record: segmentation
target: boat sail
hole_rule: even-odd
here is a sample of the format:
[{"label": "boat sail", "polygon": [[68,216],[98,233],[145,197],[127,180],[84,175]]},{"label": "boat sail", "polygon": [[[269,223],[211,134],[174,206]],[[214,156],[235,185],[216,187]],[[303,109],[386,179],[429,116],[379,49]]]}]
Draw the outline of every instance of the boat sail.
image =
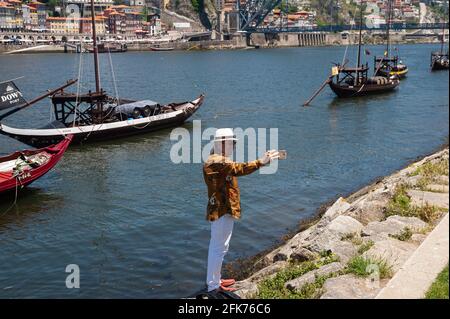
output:
[{"label": "boat sail", "polygon": [[64,88],[76,82],[76,80],[69,81],[67,85],[50,94],[55,117],[55,121],[40,129],[26,129],[10,127],[1,122],[6,117],[17,111],[35,103],[27,103],[16,109],[0,116],[0,133],[9,136],[34,147],[44,147],[52,144],[56,144],[63,140],[65,135],[73,135],[73,144],[100,141],[149,132],[165,128],[181,125],[199,109],[205,99],[203,93],[191,101],[163,105],[151,100],[145,100],[139,101],[120,98],[108,95],[100,86],[98,51],[93,0],[91,0],[91,11],[95,84],[95,90],[82,94],[65,92]]},{"label": "boat sail", "polygon": [[[386,48],[383,56],[379,57],[380,56],[374,56],[374,63],[375,75],[380,76],[388,77],[396,75],[400,78],[405,78],[408,72],[408,67],[399,60],[398,54],[391,56],[390,33],[391,24],[393,9],[393,0],[388,0],[387,14],[386,21]],[[394,50],[398,51],[397,49]]]}]

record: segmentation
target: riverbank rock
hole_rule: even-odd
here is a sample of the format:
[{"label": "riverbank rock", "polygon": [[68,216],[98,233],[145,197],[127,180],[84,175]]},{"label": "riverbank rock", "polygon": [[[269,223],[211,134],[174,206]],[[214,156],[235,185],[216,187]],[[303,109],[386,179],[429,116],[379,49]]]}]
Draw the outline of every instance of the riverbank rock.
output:
[{"label": "riverbank rock", "polygon": [[234,293],[236,294],[243,299],[247,299],[254,298],[258,293],[258,287],[257,283],[252,282],[248,280],[244,280],[244,281],[237,282],[233,287],[233,288],[237,289]]},{"label": "riverbank rock", "polygon": [[278,261],[258,271],[247,279],[247,280],[252,282],[256,282],[256,283],[268,278],[275,274],[279,271],[284,268],[288,265],[288,262],[284,261]]},{"label": "riverbank rock", "polygon": [[317,225],[314,225],[304,231],[299,233],[289,240],[285,244],[271,252],[267,254],[264,258],[264,262],[268,264],[279,261],[283,261],[288,260],[293,253],[298,249],[300,249],[302,245],[308,236],[310,236],[315,229]]},{"label": "riverbank rock", "polygon": [[436,176],[435,181],[438,183],[444,185],[449,185],[449,176],[443,175],[441,175],[437,177]]},{"label": "riverbank rock", "polygon": [[323,287],[324,292],[321,297],[321,299],[371,299],[375,297],[381,288],[376,282],[372,282],[369,278],[360,278],[350,274],[332,278],[331,278],[326,281]]},{"label": "riverbank rock", "polygon": [[342,197],[341,197],[336,200],[336,201],[332,206],[327,209],[327,210],[324,214],[321,220],[326,220],[330,221],[337,217],[337,216],[342,214],[352,206]]},{"label": "riverbank rock", "polygon": [[342,215],[337,217],[325,227],[321,229],[317,228],[315,233],[309,238],[305,247],[311,251],[319,253],[326,251],[330,251],[337,255],[341,260],[343,262],[348,261],[357,251],[356,247],[347,241],[342,241],[342,238],[350,234],[355,234],[359,235],[364,226],[355,219],[349,216],[344,216]]},{"label": "riverbank rock", "polygon": [[352,204],[346,215],[350,216],[354,218],[360,222],[365,225],[370,222],[383,220],[384,215],[384,211],[387,204],[392,196],[393,192],[393,188],[385,187],[383,183],[378,183],[379,188],[374,190],[370,193],[356,200]]},{"label": "riverbank rock", "polygon": [[416,190],[408,190],[408,196],[410,196],[412,205],[418,206],[422,206],[426,204],[442,208],[449,209],[449,198],[448,194]]},{"label": "riverbank rock", "polygon": [[426,186],[427,190],[427,191],[443,193],[448,193],[449,191],[449,187],[448,185],[438,184],[430,184]]},{"label": "riverbank rock", "polygon": [[378,241],[367,251],[362,255],[365,257],[386,261],[388,265],[392,267],[393,272],[397,272],[400,268],[406,261],[411,255],[417,247],[417,244],[406,242],[391,238],[389,238],[384,240]]},{"label": "riverbank rock", "polygon": [[320,276],[324,276],[341,271],[345,266],[339,262],[334,262],[329,264],[325,265],[318,269],[309,272],[297,278],[287,282],[285,285],[286,288],[292,290],[300,290],[306,284],[311,284],[315,282],[316,278]]},{"label": "riverbank rock", "polygon": [[406,217],[394,215],[389,217],[385,220],[381,222],[372,222],[367,225],[362,231],[361,236],[367,236],[386,237],[399,235],[406,229],[404,228],[408,228],[413,232],[418,232],[422,230],[429,225],[425,222],[415,217]]},{"label": "riverbank rock", "polygon": [[290,255],[290,259],[297,262],[301,262],[313,260],[318,258],[319,256],[319,254],[312,252],[305,248],[301,247],[297,249]]}]

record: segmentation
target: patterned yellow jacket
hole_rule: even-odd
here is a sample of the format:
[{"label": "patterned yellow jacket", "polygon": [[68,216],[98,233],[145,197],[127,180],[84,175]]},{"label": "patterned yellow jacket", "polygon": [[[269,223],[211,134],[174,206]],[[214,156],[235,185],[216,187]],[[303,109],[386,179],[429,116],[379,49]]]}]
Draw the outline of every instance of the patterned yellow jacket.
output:
[{"label": "patterned yellow jacket", "polygon": [[226,214],[230,214],[234,218],[239,219],[241,215],[240,198],[240,192],[238,184],[237,177],[250,174],[261,167],[262,163],[258,160],[246,163],[237,163],[228,158],[221,155],[211,154],[204,165],[203,170],[204,179],[208,189],[208,202],[206,218],[209,221],[214,221]]}]

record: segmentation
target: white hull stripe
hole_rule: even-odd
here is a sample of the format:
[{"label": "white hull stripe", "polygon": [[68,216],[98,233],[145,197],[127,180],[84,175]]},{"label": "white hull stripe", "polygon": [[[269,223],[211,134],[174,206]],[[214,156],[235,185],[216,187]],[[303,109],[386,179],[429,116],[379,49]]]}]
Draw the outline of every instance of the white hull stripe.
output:
[{"label": "white hull stripe", "polygon": [[45,129],[29,129],[11,128],[1,123],[0,129],[7,133],[15,135],[34,136],[48,136],[76,134],[82,134],[86,133],[106,131],[112,129],[139,126],[144,126],[153,122],[173,118],[183,113],[183,110],[179,110],[168,113],[165,113],[149,117],[137,119],[131,119],[123,121],[83,126],[78,126],[65,128]]}]

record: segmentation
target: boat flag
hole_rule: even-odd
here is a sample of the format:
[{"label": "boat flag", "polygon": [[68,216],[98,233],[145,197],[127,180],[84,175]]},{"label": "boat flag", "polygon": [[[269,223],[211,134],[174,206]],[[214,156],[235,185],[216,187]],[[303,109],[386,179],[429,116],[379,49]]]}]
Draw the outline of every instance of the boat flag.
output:
[{"label": "boat flag", "polygon": [[26,104],[26,102],[24,98],[22,93],[15,84],[15,83],[11,81],[6,81],[8,82],[4,82],[0,83],[0,110],[1,110],[21,105]]},{"label": "boat flag", "polygon": [[335,67],[332,67],[332,76],[335,76],[339,74],[339,68],[337,66],[333,66]]}]

